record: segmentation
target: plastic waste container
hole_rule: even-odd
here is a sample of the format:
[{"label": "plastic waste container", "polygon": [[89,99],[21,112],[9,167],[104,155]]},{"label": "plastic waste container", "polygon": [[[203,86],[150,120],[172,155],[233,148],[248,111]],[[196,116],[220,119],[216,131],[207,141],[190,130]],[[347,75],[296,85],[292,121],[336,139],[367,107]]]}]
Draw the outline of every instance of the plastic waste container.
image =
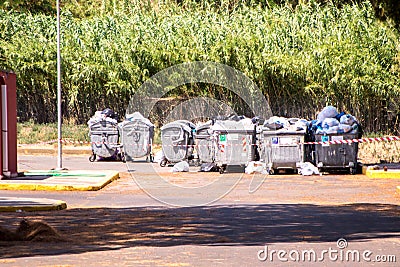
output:
[{"label": "plastic waste container", "polygon": [[[358,142],[348,142],[350,143],[330,144],[319,144],[315,145],[315,149],[314,153],[315,163],[319,170],[348,170],[352,174],[356,174],[357,170],[358,146]],[[318,142],[338,141],[349,140],[359,138],[359,133],[348,133],[346,134],[315,134],[315,141]]]},{"label": "plastic waste container", "polygon": [[160,166],[164,167],[168,163],[175,163],[186,160],[191,160],[193,156],[194,142],[194,137],[195,125],[189,121],[183,120],[178,120],[167,124],[161,127],[161,132],[162,150],[165,158],[160,162]]},{"label": "plastic waste container", "polygon": [[119,151],[120,147],[119,142],[119,134],[118,123],[104,119],[90,125],[89,129],[89,133],[92,151],[92,155],[88,158],[91,162],[95,161],[97,156],[104,158],[114,158],[119,160],[120,155]]},{"label": "plastic waste container", "polygon": [[305,162],[306,152],[304,143],[306,130],[296,131],[289,131],[285,129],[273,131],[263,128],[261,142],[261,161],[265,162],[269,173],[274,174],[278,169],[293,170],[298,170],[301,163]]},{"label": "plastic waste container", "polygon": [[251,161],[256,160],[257,154],[256,144],[257,129],[253,123],[243,120],[238,121],[228,120],[222,120],[220,121],[216,121],[212,128],[215,142],[216,143],[215,156],[215,162],[219,168],[220,173],[223,173],[226,169],[228,165],[237,165],[246,166]]},{"label": "plastic waste container", "polygon": [[146,162],[153,162],[152,148],[152,144],[154,136],[154,126],[148,119],[143,117],[140,113],[136,112],[130,115],[127,115],[125,121],[119,124],[121,131],[122,157],[122,161],[132,161],[136,158],[146,157]]}]

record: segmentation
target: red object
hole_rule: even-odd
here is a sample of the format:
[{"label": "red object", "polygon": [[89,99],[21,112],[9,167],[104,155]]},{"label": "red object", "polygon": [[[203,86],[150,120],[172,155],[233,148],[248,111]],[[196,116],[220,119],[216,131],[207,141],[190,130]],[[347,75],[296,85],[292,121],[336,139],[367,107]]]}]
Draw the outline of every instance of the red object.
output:
[{"label": "red object", "polygon": [[0,98],[0,123],[1,127],[0,148],[0,177],[14,177],[18,175],[17,168],[17,112],[16,89],[16,74],[9,72],[0,71],[0,83],[1,87]]}]

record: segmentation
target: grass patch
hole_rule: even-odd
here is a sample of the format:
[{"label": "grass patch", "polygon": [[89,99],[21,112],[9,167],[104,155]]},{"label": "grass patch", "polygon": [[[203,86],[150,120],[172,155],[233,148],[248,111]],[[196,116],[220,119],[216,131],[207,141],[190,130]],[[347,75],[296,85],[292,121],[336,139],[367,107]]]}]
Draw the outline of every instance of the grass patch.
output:
[{"label": "grass patch", "polygon": [[[42,142],[46,142],[54,140],[57,140],[57,123],[39,124],[29,121],[30,122],[17,123],[17,140],[18,144],[38,144]],[[90,141],[89,131],[89,127],[85,124],[78,125],[71,123],[67,123],[62,125],[62,135],[64,140],[79,141]],[[154,144],[161,144],[160,129],[156,127],[154,138]]]},{"label": "grass patch", "polygon": [[[47,142],[53,140],[57,140],[58,131],[57,130],[57,123],[37,124],[33,122],[29,121],[30,122],[18,123],[17,126],[17,140],[18,144],[37,144],[41,142]],[[63,139],[69,140],[84,141],[89,141],[90,139],[88,133],[89,133],[89,129],[87,125],[78,125],[67,123],[62,125],[62,133]]]}]

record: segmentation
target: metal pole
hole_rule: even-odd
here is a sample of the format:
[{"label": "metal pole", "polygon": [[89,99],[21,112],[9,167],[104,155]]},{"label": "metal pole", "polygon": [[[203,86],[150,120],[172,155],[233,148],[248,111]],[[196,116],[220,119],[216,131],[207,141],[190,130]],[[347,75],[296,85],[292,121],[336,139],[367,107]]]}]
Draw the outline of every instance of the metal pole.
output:
[{"label": "metal pole", "polygon": [[61,100],[61,62],[60,41],[60,0],[57,0],[57,103],[58,125],[58,150],[57,167],[58,169],[62,169],[62,142],[61,144],[62,136],[62,129],[61,125],[62,125],[61,119],[62,121]]}]

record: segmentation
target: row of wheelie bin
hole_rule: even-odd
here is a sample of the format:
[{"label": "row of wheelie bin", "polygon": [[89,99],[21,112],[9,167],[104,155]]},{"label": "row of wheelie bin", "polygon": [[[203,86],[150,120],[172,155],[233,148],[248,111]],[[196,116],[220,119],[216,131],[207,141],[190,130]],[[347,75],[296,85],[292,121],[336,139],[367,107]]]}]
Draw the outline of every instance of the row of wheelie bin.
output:
[{"label": "row of wheelie bin", "polygon": [[149,120],[145,118],[139,113],[135,113],[127,116],[127,117],[122,123],[118,123],[114,113],[108,109],[106,109],[96,114],[88,123],[90,140],[92,150],[92,154],[89,158],[89,161],[93,162],[97,159],[110,159],[126,161],[132,161],[136,158],[146,157],[146,161],[151,162],[153,161],[152,147],[154,132],[154,126]]},{"label": "row of wheelie bin", "polygon": [[[161,127],[161,137],[163,157],[160,162],[160,166],[165,166],[169,163],[194,160],[198,163],[213,163],[222,174],[229,165],[238,165],[245,166],[252,161],[262,162],[269,173],[273,174],[281,170],[290,170],[297,171],[304,162],[312,162],[320,171],[345,170],[355,175],[357,168],[358,142],[345,142],[338,144],[331,144],[327,141],[355,139],[362,137],[360,132],[337,133],[326,133],[313,129],[311,124],[304,127],[296,127],[288,129],[274,129],[269,125],[263,124],[256,118],[251,119],[236,117],[226,119],[215,119],[199,126],[185,120],[178,120],[167,124]],[[88,159],[93,162],[97,157],[120,159],[124,161],[132,161],[136,158],[146,157],[149,162],[153,162],[152,145],[154,134],[154,126],[150,121],[139,114],[134,114],[118,125],[110,116],[104,116],[99,120],[89,124],[92,149],[92,156]],[[312,142],[327,142],[321,144],[316,144]],[[195,149],[197,153],[196,159],[194,155]]]},{"label": "row of wheelie bin", "polygon": [[[195,142],[200,162],[215,163],[222,174],[228,165],[246,165],[251,161],[258,161],[263,163],[267,171],[272,174],[282,170],[286,170],[298,171],[304,162],[309,162],[317,166],[320,171],[347,171],[355,175],[357,170],[358,142],[339,142],[336,144],[329,143],[330,141],[349,140],[361,138],[361,134],[359,131],[346,133],[323,133],[313,131],[311,123],[302,127],[272,130],[264,125],[258,125],[258,123],[253,121],[253,125],[228,120],[224,121],[217,121],[213,125],[209,123],[200,126],[196,129]],[[322,141],[323,143],[315,144]]]},{"label": "row of wheelie bin", "polygon": [[[351,133],[341,134],[337,133],[325,134],[314,134],[303,131],[294,132],[282,131],[263,131],[261,137],[262,159],[265,163],[268,171],[271,175],[280,170],[289,170],[298,171],[302,163],[309,162],[315,165],[321,171],[347,171],[352,174],[356,174],[357,170],[358,146],[358,142],[353,142],[337,144],[330,144],[329,141],[348,140],[357,139],[360,137],[358,133]],[[312,144],[315,142],[323,142],[320,144]]]}]

